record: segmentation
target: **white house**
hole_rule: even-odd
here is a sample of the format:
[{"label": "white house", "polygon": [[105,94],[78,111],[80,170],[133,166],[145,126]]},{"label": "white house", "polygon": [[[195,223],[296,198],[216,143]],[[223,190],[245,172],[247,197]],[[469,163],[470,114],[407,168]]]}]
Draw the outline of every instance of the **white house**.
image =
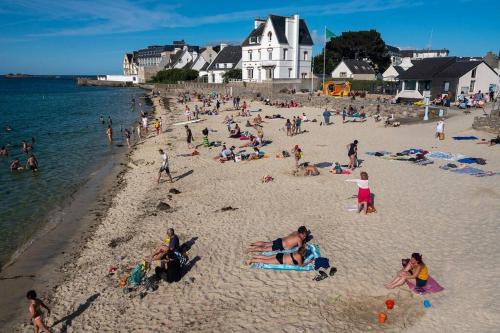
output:
[{"label": "white house", "polygon": [[366,61],[362,60],[344,59],[336,66],[331,75],[333,79],[341,79],[364,80],[376,80],[375,72],[370,63]]},{"label": "white house", "polygon": [[220,51],[212,62],[207,68],[208,80],[209,83],[223,83],[223,76],[225,72],[231,69],[241,69],[242,50],[241,46],[234,46],[230,45],[226,46],[222,43]]},{"label": "white house", "polygon": [[404,58],[400,64],[401,65],[395,65],[391,64],[382,75],[383,80],[388,82],[392,82],[399,81],[399,75],[401,74],[409,68],[413,66],[413,64],[409,58]]},{"label": "white house", "polygon": [[261,82],[266,80],[279,79],[302,79],[311,77],[311,63],[313,42],[307,26],[304,20],[299,18],[299,14],[288,17],[274,15],[270,15],[267,19],[255,19],[254,24],[254,28],[247,37],[242,44],[242,77],[243,81],[252,82]]},{"label": "white house", "polygon": [[498,74],[487,64],[481,60],[472,60],[469,58],[447,57],[442,57],[438,58],[428,58],[413,62],[415,65],[400,75],[399,78],[402,83],[401,88],[396,96],[401,98],[422,99],[425,93],[429,92],[432,98],[446,93],[451,100],[455,100],[458,95],[462,92],[467,95],[471,95],[480,91],[484,93],[488,92],[490,88],[497,92]]},{"label": "white house", "polygon": [[138,75],[98,75],[97,78],[100,81],[105,81],[122,82],[136,84],[141,83],[139,79]]},{"label": "white house", "polygon": [[138,74],[138,68],[137,59],[135,58],[133,53],[127,53],[124,55],[123,64],[123,73],[125,76],[136,75]]}]

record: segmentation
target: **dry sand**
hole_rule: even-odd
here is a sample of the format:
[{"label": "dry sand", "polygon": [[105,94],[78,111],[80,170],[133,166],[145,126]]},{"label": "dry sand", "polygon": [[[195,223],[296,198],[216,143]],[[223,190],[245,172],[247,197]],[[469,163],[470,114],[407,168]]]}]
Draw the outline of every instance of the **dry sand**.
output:
[{"label": "dry sand", "polygon": [[[284,120],[265,120],[264,133],[273,143],[263,149],[272,157],[256,161],[222,164],[213,160],[219,149],[199,148],[201,155],[192,157],[178,156],[188,153],[183,126],[169,126],[167,131],[136,146],[131,156],[130,169],[124,176],[127,186],[117,194],[107,215],[74,264],[67,267],[71,272],[69,279],[57,289],[50,303],[53,313],[48,321],[56,332],[235,332],[364,332],[368,331],[409,332],[498,332],[500,325],[499,258],[500,176],[480,178],[452,173],[438,168],[444,161],[427,166],[414,165],[408,162],[390,161],[366,155],[366,151],[387,150],[395,153],[412,147],[466,154],[487,159],[485,170],[500,171],[500,147],[489,147],[469,141],[452,141],[452,135],[474,135],[488,139],[492,136],[470,129],[474,114],[454,116],[447,121],[447,140],[439,141],[434,138],[434,122],[389,128],[370,119],[364,124],[342,124],[339,117],[333,117],[334,126],[319,126],[321,110],[312,108],[276,109],[255,103],[251,105],[263,107],[262,116],[279,113],[289,118],[303,112],[319,121],[302,125],[309,132],[289,138],[282,129]],[[162,281],[159,289],[142,298],[124,294],[118,286],[117,276],[106,277],[108,266],[124,267],[138,262],[161,242],[168,227],[174,227],[182,241],[195,240],[188,256],[196,262],[180,283],[169,285]],[[247,244],[257,240],[271,240],[295,230],[300,224],[312,229],[313,241],[338,270],[336,275],[320,282],[313,281],[314,272],[281,272],[251,269],[245,265]],[[273,154],[297,144],[304,149],[304,160],[311,162],[347,162],[345,145],[358,138],[362,169],[369,173],[372,192],[376,195],[377,213],[366,216],[347,211],[346,207],[356,204],[356,185],[344,182],[347,176],[330,174],[325,168],[318,177],[292,177],[293,158],[276,159]],[[410,293],[405,286],[389,292],[383,286],[400,267],[400,260],[413,252],[422,252],[432,276],[446,288],[442,293],[426,296],[434,307],[425,310],[421,304],[424,297]],[[217,130],[209,138],[238,146],[243,141],[228,139],[223,113],[191,126],[196,142],[201,143],[201,130],[206,127]],[[156,184],[155,179],[161,160],[158,148],[167,148],[175,182]],[[383,325],[377,323],[377,313],[382,310],[387,297],[396,299],[396,307]],[[184,120],[182,105],[172,105],[173,112],[159,111],[165,122]],[[171,211],[158,211],[155,206],[162,201],[172,206]],[[272,175],[275,182],[262,184],[261,176]],[[219,212],[225,205],[239,208],[233,211]],[[29,333],[32,328],[24,324],[18,329]],[[112,248],[107,244],[119,238],[118,246]],[[179,189],[181,194],[169,194],[169,188]],[[243,129],[247,118],[237,118]]]}]

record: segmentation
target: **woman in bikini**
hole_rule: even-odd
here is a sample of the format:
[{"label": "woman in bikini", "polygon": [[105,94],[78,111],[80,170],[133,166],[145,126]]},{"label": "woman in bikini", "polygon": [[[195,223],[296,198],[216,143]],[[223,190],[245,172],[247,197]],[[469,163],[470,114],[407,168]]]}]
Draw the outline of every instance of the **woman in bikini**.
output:
[{"label": "woman in bikini", "polygon": [[387,289],[393,289],[404,284],[408,280],[414,279],[417,288],[422,289],[426,286],[429,276],[429,272],[428,268],[423,261],[421,254],[417,253],[412,253],[411,258],[403,269],[404,270],[399,271],[391,282],[385,285]]},{"label": "woman in bikini", "polygon": [[249,265],[255,263],[280,264],[285,264],[298,266],[302,266],[304,265],[306,250],[306,243],[304,242],[299,249],[295,252],[287,254],[282,253],[278,253],[274,256],[270,256],[256,255],[254,256],[247,262]]},{"label": "woman in bikini", "polygon": [[43,321],[42,314],[40,308],[42,307],[46,309],[49,315],[50,314],[50,310],[41,300],[37,298],[36,292],[33,290],[27,291],[27,297],[30,302],[29,306],[29,310],[30,316],[32,322],[35,327],[35,333],[42,332],[46,332],[50,333],[51,332],[45,325]]}]

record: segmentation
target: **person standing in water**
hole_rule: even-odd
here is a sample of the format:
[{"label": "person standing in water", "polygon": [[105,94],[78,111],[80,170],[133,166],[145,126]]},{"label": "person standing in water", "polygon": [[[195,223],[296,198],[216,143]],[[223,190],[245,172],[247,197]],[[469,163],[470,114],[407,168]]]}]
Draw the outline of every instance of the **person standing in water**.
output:
[{"label": "person standing in water", "polygon": [[39,331],[48,333],[52,332],[45,326],[42,315],[41,308],[45,308],[50,316],[50,310],[37,296],[35,290],[31,290],[27,292],[26,296],[29,301],[29,305],[28,309],[30,316],[31,321],[35,327],[35,332],[38,333]]},{"label": "person standing in water", "polygon": [[142,124],[145,135],[147,136],[148,132],[148,120],[146,114],[143,114],[142,119]]},{"label": "person standing in water", "polygon": [[104,126],[105,122],[104,118],[101,114],[100,116],[100,120],[101,124],[103,124]]},{"label": "person standing in water", "polygon": [[2,146],[2,148],[0,150],[0,156],[7,157],[9,156],[9,152],[6,146]]},{"label": "person standing in water", "polygon": [[140,142],[142,138],[141,130],[141,126],[142,126],[140,122],[138,122],[135,129],[136,137],[136,142]]},{"label": "person standing in water", "polygon": [[124,130],[124,135],[128,148],[131,148],[130,142],[131,132],[127,129]]},{"label": "person standing in water", "polygon": [[113,121],[112,120],[111,116],[108,116],[108,125],[111,126],[112,126]]},{"label": "person standing in water", "polygon": [[108,125],[107,131],[106,131],[109,143],[111,144],[113,140],[112,136],[113,134],[111,125]]},{"label": "person standing in water", "polygon": [[33,172],[37,172],[38,170],[38,162],[36,158],[33,154],[30,154],[28,160],[27,159],[26,169],[30,168],[29,169]]}]

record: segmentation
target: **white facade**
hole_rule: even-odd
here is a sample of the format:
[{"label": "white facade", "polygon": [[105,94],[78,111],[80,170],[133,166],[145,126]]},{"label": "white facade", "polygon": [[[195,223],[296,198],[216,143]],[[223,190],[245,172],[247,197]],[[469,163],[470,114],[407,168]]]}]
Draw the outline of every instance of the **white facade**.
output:
[{"label": "white facade", "polygon": [[216,64],[216,68],[211,69],[207,72],[208,76],[208,83],[221,83],[225,82],[223,77],[225,72],[230,69],[235,68],[236,69],[240,69],[242,68],[241,64],[242,64],[241,60],[233,67],[233,63],[218,63]]},{"label": "white facade", "polygon": [[278,39],[278,33],[275,28],[270,17],[265,20],[256,20],[253,28],[257,28],[264,23],[264,27],[261,35],[250,38],[249,44],[242,47],[242,77],[243,81],[252,82],[260,82],[275,79],[290,79],[311,78],[311,70],[312,45],[299,45],[299,39],[300,19],[298,15],[285,18],[285,33],[287,43],[280,43]]},{"label": "white facade", "polygon": [[101,81],[107,81],[124,82],[128,82],[136,84],[139,83],[138,75],[101,75],[97,76],[97,79]]},{"label": "white facade", "polygon": [[399,74],[392,64],[390,65],[382,75],[383,79],[383,81],[392,82],[398,81],[397,78],[399,75]]},{"label": "white facade", "polygon": [[474,69],[470,71],[461,77],[460,77],[458,82],[456,96],[458,96],[462,91],[466,94],[472,95],[480,91],[483,93],[488,93],[491,85],[493,85],[495,91],[497,91],[499,82],[499,78],[497,73],[489,67],[486,63],[482,62]]},{"label": "white facade", "polygon": [[352,72],[344,62],[345,61],[341,61],[335,68],[332,72],[331,74],[332,78],[351,79],[353,78],[353,74]]}]

